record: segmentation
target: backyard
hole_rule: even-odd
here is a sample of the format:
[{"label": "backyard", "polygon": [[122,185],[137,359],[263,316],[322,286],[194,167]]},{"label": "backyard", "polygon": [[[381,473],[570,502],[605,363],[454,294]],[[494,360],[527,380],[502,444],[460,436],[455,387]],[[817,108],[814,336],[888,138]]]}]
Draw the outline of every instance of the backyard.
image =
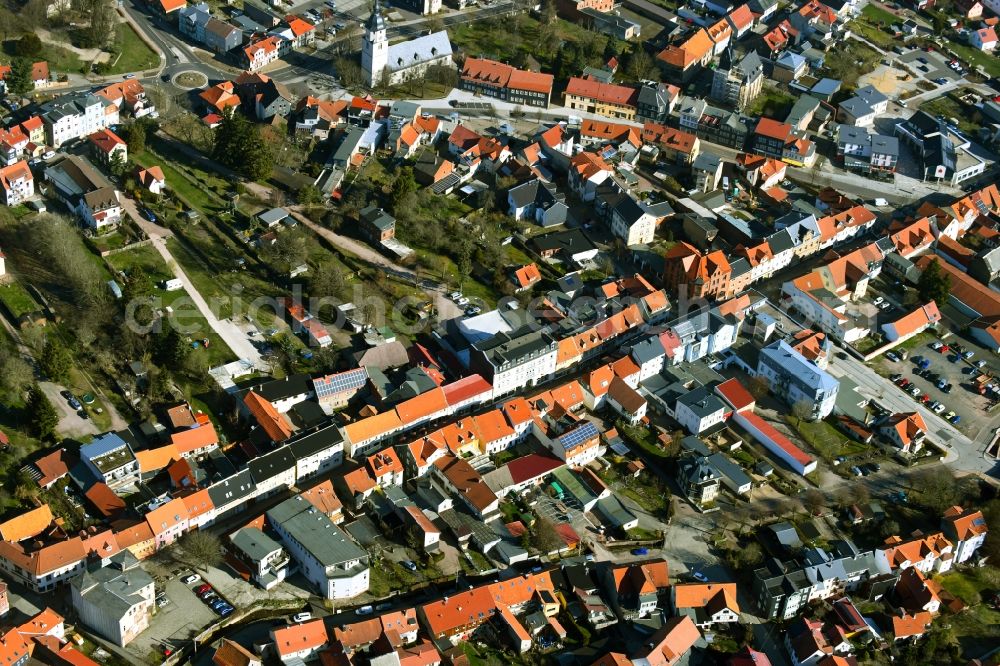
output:
[{"label": "backyard", "polygon": [[950,93],[927,101],[920,105],[919,109],[933,116],[941,116],[947,119],[956,119],[959,130],[974,135],[980,129],[980,125],[969,120],[971,113]]},{"label": "backyard", "polygon": [[17,282],[13,281],[0,286],[0,301],[11,316],[16,319],[26,314],[36,311],[40,309],[38,305],[28,292]]},{"label": "backyard", "polygon": [[796,99],[791,93],[772,86],[764,86],[759,95],[748,106],[745,112],[751,116],[765,116],[771,118],[784,119],[788,114]]},{"label": "backyard", "polygon": [[825,460],[829,462],[840,456],[850,456],[862,453],[868,450],[867,446],[846,436],[829,423],[823,420],[815,421],[800,420],[793,416],[787,416],[788,425],[799,433],[803,440]]}]

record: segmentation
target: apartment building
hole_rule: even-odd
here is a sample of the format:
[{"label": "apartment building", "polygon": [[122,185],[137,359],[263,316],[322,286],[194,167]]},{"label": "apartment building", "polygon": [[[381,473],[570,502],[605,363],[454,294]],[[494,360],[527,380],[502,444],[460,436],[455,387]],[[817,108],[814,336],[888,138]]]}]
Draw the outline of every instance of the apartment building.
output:
[{"label": "apartment building", "polygon": [[547,108],[550,103],[553,81],[553,75],[522,70],[490,59],[470,57],[466,59],[459,77],[460,86],[463,90],[517,104],[536,107]]},{"label": "apartment building", "polygon": [[568,108],[607,117],[628,120],[635,120],[638,94],[635,88],[600,82],[595,80],[572,77],[567,84],[565,92],[565,104]]},{"label": "apartment building", "polygon": [[119,123],[119,107],[105,97],[87,92],[77,92],[61,96],[41,106],[41,115],[45,128],[46,142],[56,149],[66,141],[82,138],[108,127]]},{"label": "apartment building", "polygon": [[23,159],[14,164],[0,168],[0,188],[2,188],[3,203],[8,206],[16,206],[34,195],[34,180],[33,175],[28,165]]},{"label": "apartment building", "polygon": [[71,581],[71,602],[81,622],[87,627],[120,647],[126,646],[151,624],[155,600],[154,582],[151,576],[142,569],[137,559],[127,549],[111,558],[109,566],[85,571]]}]

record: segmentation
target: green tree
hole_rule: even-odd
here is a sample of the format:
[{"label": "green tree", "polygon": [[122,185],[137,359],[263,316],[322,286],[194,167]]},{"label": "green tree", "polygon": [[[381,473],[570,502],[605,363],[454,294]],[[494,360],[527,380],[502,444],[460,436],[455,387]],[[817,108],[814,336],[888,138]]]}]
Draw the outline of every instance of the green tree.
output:
[{"label": "green tree", "polygon": [[68,378],[69,372],[72,365],[72,357],[68,350],[57,339],[50,337],[47,340],[40,359],[40,367],[46,375],[55,381],[62,382]]},{"label": "green tree", "polygon": [[318,188],[314,185],[310,184],[300,187],[297,193],[297,199],[300,204],[305,205],[311,205],[320,203],[322,200],[322,194]]},{"label": "green tree", "polygon": [[41,39],[34,33],[27,33],[15,42],[13,47],[14,55],[22,57],[31,58],[36,56],[41,52],[43,45]]},{"label": "green tree", "polygon": [[114,175],[120,177],[124,175],[128,169],[128,162],[122,151],[117,150],[113,152],[108,165],[108,170]]},{"label": "green tree", "polygon": [[921,274],[917,284],[917,291],[923,303],[933,301],[940,307],[945,305],[950,295],[951,283],[950,275],[946,274],[941,268],[937,259],[934,259]]},{"label": "green tree", "polygon": [[397,214],[406,204],[410,195],[417,190],[417,185],[411,167],[403,167],[399,172],[393,184],[392,191],[393,212]]},{"label": "green tree", "polygon": [[57,411],[43,391],[36,384],[29,392],[28,400],[25,408],[33,434],[42,439],[50,439],[54,437],[59,420]]},{"label": "green tree", "polygon": [[147,129],[144,123],[137,121],[127,126],[124,132],[124,139],[128,145],[129,152],[134,155],[145,152],[146,147]]},{"label": "green tree", "polygon": [[13,59],[11,63],[11,70],[8,74],[5,80],[8,93],[18,96],[22,96],[34,89],[34,84],[32,80],[32,72],[33,64],[29,59],[21,57]]},{"label": "green tree", "polygon": [[264,141],[258,128],[240,114],[230,110],[225,115],[221,124],[216,131],[213,158],[251,180],[262,180],[268,177],[273,169],[274,155],[268,143]]},{"label": "green tree", "polygon": [[164,320],[162,329],[157,338],[154,350],[154,360],[161,366],[173,369],[181,367],[188,354],[190,347],[177,330],[168,322]]}]

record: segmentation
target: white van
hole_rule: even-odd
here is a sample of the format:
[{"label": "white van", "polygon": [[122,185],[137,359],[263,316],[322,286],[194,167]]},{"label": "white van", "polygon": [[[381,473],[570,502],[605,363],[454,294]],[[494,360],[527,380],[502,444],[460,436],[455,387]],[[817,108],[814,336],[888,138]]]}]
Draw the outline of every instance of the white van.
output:
[{"label": "white van", "polygon": [[184,289],[183,284],[180,279],[174,278],[163,282],[163,289],[167,291],[175,291]]}]

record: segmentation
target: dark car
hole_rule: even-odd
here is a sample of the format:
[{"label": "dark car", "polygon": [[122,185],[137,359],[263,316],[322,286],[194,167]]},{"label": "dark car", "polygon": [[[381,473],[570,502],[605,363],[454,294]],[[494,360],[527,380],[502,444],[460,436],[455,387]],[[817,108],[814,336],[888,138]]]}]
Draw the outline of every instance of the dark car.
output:
[{"label": "dark car", "polygon": [[78,410],[82,408],[82,404],[74,397],[70,397],[67,401],[70,407],[74,410]]},{"label": "dark car", "polygon": [[73,396],[73,394],[68,390],[65,389],[60,391],[60,395],[65,399],[70,400]]}]

